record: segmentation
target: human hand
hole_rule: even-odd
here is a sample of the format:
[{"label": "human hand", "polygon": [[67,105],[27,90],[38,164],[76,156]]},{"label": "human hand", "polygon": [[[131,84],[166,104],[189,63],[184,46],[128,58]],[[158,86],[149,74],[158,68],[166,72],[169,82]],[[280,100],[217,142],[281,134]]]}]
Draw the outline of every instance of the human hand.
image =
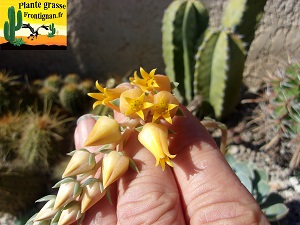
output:
[{"label": "human hand", "polygon": [[[128,156],[133,158],[139,169],[139,173],[129,169],[118,181],[111,185],[112,205],[104,197],[87,212],[83,222],[84,225],[93,224],[177,224],[205,224],[209,225],[220,224],[240,225],[245,224],[269,224],[253,197],[241,183],[225,160],[211,136],[195,117],[182,106],[185,117],[174,117],[172,125],[166,124],[172,130],[176,132],[175,138],[170,138],[169,149],[171,154],[178,154],[172,161],[175,168],[166,167],[164,172],[159,166],[155,167],[155,157],[137,141],[137,133],[131,136],[124,148]],[[95,122],[92,116],[86,115],[79,119],[75,134],[76,150],[82,147]],[[115,118],[119,123],[125,118],[120,114],[116,114]],[[91,151],[96,150],[98,147],[86,147]]]}]

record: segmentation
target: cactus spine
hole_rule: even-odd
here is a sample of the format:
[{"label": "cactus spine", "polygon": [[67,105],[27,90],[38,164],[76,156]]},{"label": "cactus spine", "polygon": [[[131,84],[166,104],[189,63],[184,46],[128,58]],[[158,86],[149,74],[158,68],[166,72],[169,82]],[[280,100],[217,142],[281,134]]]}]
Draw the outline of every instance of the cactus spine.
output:
[{"label": "cactus spine", "polygon": [[[244,64],[248,47],[253,39],[255,29],[258,23],[265,4],[266,0],[260,2],[248,0],[229,0],[227,5],[223,14],[221,27],[217,28],[207,27],[207,23],[208,19],[204,19],[207,14],[203,6],[197,1],[188,0],[182,1],[177,0],[171,3],[165,13],[163,20],[163,54],[166,67],[166,73],[173,81],[177,81],[185,86],[178,87],[180,95],[188,102],[196,95],[201,95],[203,99],[203,106],[210,106],[201,108],[204,115],[214,115],[218,120],[232,112],[238,102],[240,89],[242,83]],[[244,39],[249,43],[244,44],[241,36],[248,35]],[[199,33],[194,33],[196,29]],[[234,31],[239,30],[239,34]],[[200,11],[200,4],[202,7]]]},{"label": "cactus spine", "polygon": [[184,101],[190,101],[192,97],[192,77],[194,70],[194,63],[195,46],[200,36],[208,25],[208,12],[199,1],[188,1],[174,0],[167,9],[164,15],[163,20],[162,32],[163,36],[163,56],[166,66],[166,73],[172,81],[176,81],[184,85],[178,87],[179,92]]},{"label": "cactus spine", "polygon": [[17,15],[17,23],[15,26],[15,10],[14,6],[12,6],[8,8],[8,16],[9,22],[7,21],[5,21],[4,26],[4,36],[6,40],[13,44],[15,40],[15,31],[19,30],[22,26],[22,14],[20,10],[18,10]]},{"label": "cactus spine", "polygon": [[48,33],[48,37],[54,37],[56,32],[56,28],[54,28],[54,23],[53,23],[49,25],[49,28],[51,32]]}]

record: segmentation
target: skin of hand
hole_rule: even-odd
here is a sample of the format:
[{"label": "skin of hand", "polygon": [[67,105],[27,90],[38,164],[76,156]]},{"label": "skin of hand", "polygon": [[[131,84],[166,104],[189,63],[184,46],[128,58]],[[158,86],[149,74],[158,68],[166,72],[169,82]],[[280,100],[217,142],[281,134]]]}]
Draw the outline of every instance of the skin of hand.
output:
[{"label": "skin of hand", "polygon": [[[155,167],[155,157],[137,141],[137,132],[131,136],[125,146],[124,150],[129,157],[133,158],[139,169],[139,174],[130,168],[120,180],[114,183],[111,188],[112,205],[104,197],[87,212],[83,222],[84,225],[139,224],[151,224],[182,225],[186,224],[225,225],[246,225],[255,224],[264,225],[269,223],[253,197],[241,183],[232,170],[219,150],[211,136],[201,124],[186,108],[182,107],[185,117],[174,117],[172,125],[164,123],[177,134],[170,137],[169,146],[170,153],[178,155],[172,160],[174,168],[167,166],[164,172],[160,166]],[[95,122],[91,115],[85,115],[78,120],[77,127],[74,134],[76,148],[82,148],[83,144]],[[116,113],[115,118],[119,123],[125,119],[121,114]],[[91,152],[98,147],[87,147]]]}]

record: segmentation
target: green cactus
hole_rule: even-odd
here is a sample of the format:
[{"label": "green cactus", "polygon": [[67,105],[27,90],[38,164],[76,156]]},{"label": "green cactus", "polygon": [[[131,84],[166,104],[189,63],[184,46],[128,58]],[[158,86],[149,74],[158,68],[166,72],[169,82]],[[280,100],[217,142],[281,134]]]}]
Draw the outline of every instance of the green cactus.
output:
[{"label": "green cactus", "polygon": [[66,84],[70,83],[79,84],[80,80],[80,76],[78,74],[74,73],[70,73],[69,75],[68,73],[64,79],[64,83]]},{"label": "green cactus", "polygon": [[53,37],[54,37],[56,32],[56,28],[54,28],[54,23],[53,23],[49,25],[49,28],[51,32],[48,33],[48,37],[52,38]]},{"label": "green cactus", "polygon": [[44,112],[40,115],[39,113],[29,112],[27,116],[26,122],[27,124],[22,131],[21,138],[19,144],[18,154],[24,163],[25,166],[29,168],[39,167],[41,171],[48,171],[50,165],[56,162],[59,157],[63,155],[63,152],[58,152],[62,149],[57,150],[57,144],[63,139],[62,136],[65,132],[65,123],[71,119],[63,116],[58,116],[58,112],[54,114],[50,113],[50,108],[49,110]]},{"label": "green cactus", "polygon": [[262,211],[270,222],[277,221],[281,219],[286,216],[289,210],[284,204],[284,199],[279,195],[275,193],[270,193],[270,186],[267,179],[267,174],[264,170],[256,168],[252,162],[243,162],[236,160],[230,153],[225,155],[227,161],[231,167],[242,183],[248,190],[253,196],[259,204]]},{"label": "green cactus", "polygon": [[82,115],[83,105],[85,104],[84,99],[86,95],[87,94],[83,94],[81,90],[79,89],[78,85],[73,83],[68,83],[70,84],[65,84],[61,89],[59,93],[59,99],[61,104],[66,110],[74,115],[79,116],[81,113]]},{"label": "green cactus", "polygon": [[[266,1],[264,0],[259,2],[251,0],[229,0],[227,5],[223,14],[221,27],[217,28],[209,27],[204,31],[208,23],[203,21],[200,27],[197,17],[189,11],[189,5],[195,5],[195,1],[185,1],[176,1],[172,2],[166,11],[163,20],[163,54],[166,67],[166,74],[173,80],[185,85],[178,87],[180,95],[188,102],[197,95],[201,95],[203,102],[203,108],[201,108],[204,116],[210,115],[220,119],[224,117],[233,111],[239,99],[239,94],[242,83],[243,73],[248,47],[253,39],[255,29],[258,23]],[[202,13],[196,10],[203,20],[205,11],[202,7]],[[194,26],[198,27],[199,34],[194,33]],[[186,22],[192,26],[184,26]],[[242,31],[241,35],[235,31]],[[244,45],[244,40],[248,42]]]},{"label": "green cactus", "polygon": [[204,108],[202,109],[204,114],[214,116],[219,119],[227,115],[233,111],[239,99],[240,88],[242,83],[244,64],[246,57],[246,52],[243,46],[243,44],[239,37],[233,34],[228,31],[224,31],[207,29],[202,43],[200,46],[196,55],[196,60],[194,78],[194,95],[202,95],[203,102],[211,105],[213,109],[213,113]]},{"label": "green cactus", "polygon": [[19,30],[22,26],[22,14],[20,10],[18,10],[17,15],[17,24],[15,24],[15,10],[14,6],[12,6],[8,8],[8,17],[9,21],[5,21],[4,26],[4,38],[12,44],[14,44],[15,40],[15,31]]},{"label": "green cactus", "polygon": [[163,56],[166,67],[166,74],[170,77],[171,81],[176,81],[183,85],[178,86],[179,94],[183,97],[183,101],[190,101],[192,97],[192,75],[194,71],[194,56],[196,49],[196,44],[199,38],[208,25],[208,13],[200,1],[179,0],[175,0],[167,8],[163,17],[162,35],[163,49]]},{"label": "green cactus", "polygon": [[[252,121],[250,124],[255,124],[253,130],[260,139],[261,137],[266,144],[262,147],[266,150],[273,149],[279,153],[281,148],[286,150],[282,152],[290,151],[290,154],[283,154],[286,155],[299,154],[300,142],[299,144],[300,128],[300,66],[296,64],[285,65],[286,69],[280,69],[275,73],[269,75],[264,92],[259,101],[260,102],[254,112]],[[290,166],[292,170],[300,164],[298,155],[293,155],[299,160],[292,160],[293,162]]]},{"label": "green cactus", "polygon": [[63,84],[63,80],[61,78],[58,74],[51,74],[53,75],[49,75],[44,81],[44,87],[53,88],[51,89],[59,90]]}]

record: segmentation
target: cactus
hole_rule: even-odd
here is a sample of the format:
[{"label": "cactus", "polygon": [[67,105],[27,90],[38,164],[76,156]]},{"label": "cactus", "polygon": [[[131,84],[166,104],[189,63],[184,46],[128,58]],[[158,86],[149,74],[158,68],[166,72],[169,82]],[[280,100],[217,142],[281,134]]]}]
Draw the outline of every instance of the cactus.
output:
[{"label": "cactus", "polygon": [[61,89],[59,93],[59,99],[62,106],[69,112],[75,114],[73,115],[78,115],[82,114],[83,106],[85,102],[83,101],[86,94],[83,94],[77,85],[73,83],[68,83],[70,84],[65,84]]},{"label": "cactus", "polygon": [[19,30],[22,26],[22,14],[20,10],[18,10],[17,15],[17,24],[15,24],[15,10],[14,6],[12,6],[8,8],[8,17],[9,21],[5,21],[4,26],[4,38],[12,44],[14,44],[15,40],[15,31]]},{"label": "cactus", "polygon": [[[170,4],[163,18],[163,54],[166,67],[166,74],[172,79],[184,84],[184,87],[178,87],[180,95],[189,102],[195,96],[200,95],[203,99],[203,106],[202,111],[205,116],[210,115],[220,119],[231,113],[234,109],[239,99],[239,94],[242,83],[244,65],[246,58],[246,53],[254,35],[254,31],[259,21],[266,0],[260,2],[248,0],[229,0],[222,17],[222,23],[220,28],[209,27],[203,32],[204,28],[208,24],[204,22],[197,30],[201,30],[197,37],[195,33],[190,34],[192,27],[186,27],[182,29],[184,22],[189,21],[190,24],[197,25],[197,20],[195,16],[189,16],[189,10],[180,9],[180,6],[185,4],[185,8],[197,1],[187,1],[176,1]],[[198,42],[190,41],[193,39],[186,39],[186,45],[182,44],[184,37],[194,37]],[[174,32],[175,39],[169,38]],[[194,55],[196,59],[188,60],[193,57]],[[235,31],[240,31],[243,33],[239,34]],[[244,40],[249,42],[244,45]],[[195,50],[199,46],[195,56]],[[175,61],[176,57],[180,60]],[[248,36],[242,39],[246,35]]]},{"label": "cactus", "polygon": [[49,25],[49,28],[51,32],[48,33],[48,37],[52,38],[53,37],[54,37],[56,32],[56,28],[54,28],[54,23],[53,23]]},{"label": "cactus", "polygon": [[24,125],[23,120],[24,122],[24,116],[20,114],[15,114],[9,113],[0,117],[0,135],[1,139],[0,144],[0,160],[2,165],[4,165],[8,163],[16,158],[16,155],[19,144],[18,140],[19,140],[21,135],[20,131]]},{"label": "cactus", "polygon": [[65,131],[65,123],[71,119],[63,116],[58,116],[58,114],[50,114],[50,109],[46,109],[48,110],[44,112],[41,115],[37,113],[31,112],[27,115],[26,121],[28,125],[22,130],[22,136],[19,145],[18,153],[21,159],[25,162],[24,165],[29,168],[33,168],[39,166],[40,170],[48,171],[50,165],[54,163],[63,153],[56,150],[57,145],[62,138]]},{"label": "cactus", "polygon": [[246,57],[246,52],[239,37],[227,31],[214,30],[208,29],[205,34],[203,41],[197,52],[196,57],[194,84],[194,94],[202,96],[204,102],[209,104],[213,107],[213,112],[206,111],[202,112],[206,115],[214,112],[214,116],[219,119],[231,113],[235,107],[239,99],[240,88],[242,83],[244,64]]},{"label": "cactus", "polygon": [[[263,140],[266,144],[262,147],[266,150],[273,149],[277,149],[278,153],[280,148],[288,148],[283,152],[292,151],[291,155],[300,152],[296,150],[300,145],[296,140],[299,138],[300,132],[300,77],[300,66],[293,63],[284,67],[287,69],[280,69],[274,74],[269,75],[265,90],[264,92],[258,101],[260,102],[258,106],[254,111],[253,118],[250,124],[256,124],[253,129]],[[292,162],[291,168],[299,167],[299,159]],[[287,156],[291,154],[283,154]]]},{"label": "cactus", "polygon": [[80,81],[80,76],[78,74],[74,73],[69,73],[71,74],[66,74],[68,75],[64,78],[64,82],[65,84],[68,83],[73,83],[78,84]]},{"label": "cactus", "polygon": [[208,25],[208,13],[200,1],[186,1],[176,0],[169,5],[163,17],[162,35],[163,49],[163,56],[166,67],[166,74],[170,77],[171,81],[176,81],[184,85],[178,87],[180,95],[184,98],[183,101],[187,100],[188,102],[192,97],[192,76],[194,69],[194,62],[195,46],[200,36],[204,31]]},{"label": "cactus", "polygon": [[13,104],[17,103],[15,102],[13,102],[11,98],[12,97],[16,95],[16,86],[20,83],[17,81],[18,77],[19,76],[12,76],[8,73],[3,71],[1,72],[0,70],[0,114],[6,111],[9,111]]},{"label": "cactus", "polygon": [[56,90],[59,90],[62,85],[63,85],[63,81],[60,76],[56,74],[51,74],[53,75],[49,75],[44,81],[44,87],[48,87]]},{"label": "cactus", "polygon": [[267,179],[267,174],[264,170],[256,168],[252,162],[247,162],[249,163],[239,161],[235,159],[232,155],[226,154],[225,156],[227,161],[242,183],[254,197],[260,206],[262,211],[270,222],[277,221],[281,219],[286,216],[289,210],[283,203],[284,199],[279,195],[275,193],[270,193],[270,186]]}]

